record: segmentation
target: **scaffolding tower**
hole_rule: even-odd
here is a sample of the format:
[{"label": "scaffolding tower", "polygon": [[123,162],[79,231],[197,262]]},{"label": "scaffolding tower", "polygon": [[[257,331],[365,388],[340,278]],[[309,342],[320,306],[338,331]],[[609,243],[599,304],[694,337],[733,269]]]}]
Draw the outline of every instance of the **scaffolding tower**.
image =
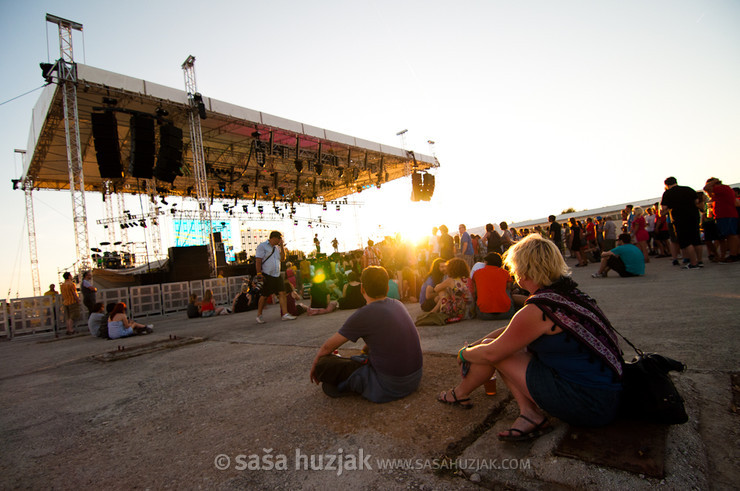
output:
[{"label": "scaffolding tower", "polygon": [[72,201],[73,220],[76,249],[76,268],[77,272],[89,270],[91,266],[84,184],[83,162],[81,152],[77,98],[77,71],[73,55],[72,30],[82,31],[82,24],[55,16],[50,14],[46,14],[46,21],[57,25],[59,34],[60,58],[56,61],[57,80],[62,92],[70,190]]},{"label": "scaffolding tower", "polygon": [[212,231],[210,201],[208,195],[207,180],[200,115],[201,109],[198,104],[203,104],[201,95],[197,90],[194,62],[196,57],[190,55],[182,65],[186,89],[190,106],[189,116],[191,143],[191,152],[193,164],[193,169],[199,213],[200,229],[202,242],[208,246],[208,254],[211,277],[216,277],[216,269],[215,246]]}]

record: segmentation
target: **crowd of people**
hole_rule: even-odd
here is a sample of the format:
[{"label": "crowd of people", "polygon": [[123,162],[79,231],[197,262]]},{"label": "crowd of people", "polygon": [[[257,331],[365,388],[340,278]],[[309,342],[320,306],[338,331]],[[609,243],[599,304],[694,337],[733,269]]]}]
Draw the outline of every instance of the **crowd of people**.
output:
[{"label": "crowd of people", "polygon": [[[551,215],[548,226],[518,231],[503,223],[486,225],[484,236],[470,235],[463,223],[453,237],[445,224],[434,228],[428,241],[416,247],[390,236],[378,244],[369,239],[364,249],[340,254],[322,255],[317,242],[317,257],[286,262],[286,245],[279,230],[256,248],[256,275],[246,281],[229,308],[233,313],[256,310],[256,323],[267,324],[265,307],[269,302],[280,304],[279,319],[291,322],[301,315],[328,315],[342,309],[355,310],[317,352],[308,375],[331,398],[357,394],[378,403],[399,399],[413,393],[421,382],[423,361],[417,326],[429,320],[449,324],[473,317],[483,320],[509,320],[508,324],[459,349],[457,359],[462,377],[457,385],[438,394],[439,402],[467,409],[472,406],[471,393],[498,373],[519,405],[520,413],[509,429],[498,434],[502,441],[530,440],[551,431],[548,415],[573,424],[599,426],[613,421],[619,408],[623,360],[616,335],[605,315],[571,278],[566,256],[576,259],[575,268],[598,264],[594,278],[605,278],[611,270],[623,277],[643,276],[652,258],[667,258],[689,270],[701,269],[704,245],[710,260],[724,265],[738,261],[738,189],[733,190],[714,177],[707,180],[702,191],[679,185],[674,177],[668,177],[661,201],[645,208],[628,204],[617,221],[608,216],[587,217],[584,222],[573,217],[561,224]],[[125,304],[115,304],[103,315],[101,303],[91,307],[90,330],[105,324],[110,337],[148,332],[152,329],[127,319]],[[187,317],[204,317],[229,313],[227,308],[213,305],[212,292],[206,291],[202,301],[192,295]],[[73,319],[78,301],[75,285],[67,275],[61,288],[67,319]],[[339,346],[361,339],[365,342],[360,355],[348,358],[336,355]],[[422,314],[414,322],[403,302],[419,304]],[[86,306],[95,288],[83,283]]]}]

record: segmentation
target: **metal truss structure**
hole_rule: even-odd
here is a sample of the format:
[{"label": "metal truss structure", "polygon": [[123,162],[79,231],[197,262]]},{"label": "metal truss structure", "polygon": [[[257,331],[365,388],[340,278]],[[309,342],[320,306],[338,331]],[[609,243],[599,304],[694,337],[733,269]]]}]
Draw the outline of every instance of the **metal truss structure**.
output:
[{"label": "metal truss structure", "polygon": [[196,197],[198,203],[201,237],[202,243],[207,244],[211,278],[217,275],[214,239],[212,233],[211,214],[206,171],[202,132],[200,121],[200,108],[198,104],[202,104],[202,96],[198,93],[197,88],[194,63],[195,57],[190,55],[182,65],[186,90],[190,107],[189,112],[189,122],[191,142],[192,168],[194,174]]},{"label": "metal truss structure", "polygon": [[34,294],[34,296],[39,296],[42,294],[41,289],[36,240],[35,223],[32,194],[33,184],[31,180],[26,180],[23,184],[25,194],[26,216],[29,244],[29,252],[31,267],[31,272]]},{"label": "metal truss structure", "polygon": [[71,21],[47,14],[46,21],[58,25],[60,56],[56,63],[57,81],[62,91],[63,105],[63,114],[66,142],[70,192],[71,194],[77,263],[76,268],[77,272],[91,269],[85,195],[85,187],[80,138],[77,98],[77,72],[73,54],[72,30],[82,31],[82,24]]}]

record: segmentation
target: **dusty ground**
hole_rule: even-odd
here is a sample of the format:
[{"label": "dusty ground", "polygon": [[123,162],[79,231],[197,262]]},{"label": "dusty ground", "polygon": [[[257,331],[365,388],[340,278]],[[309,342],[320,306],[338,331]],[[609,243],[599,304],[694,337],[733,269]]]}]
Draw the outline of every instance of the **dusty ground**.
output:
[{"label": "dusty ground", "polygon": [[[637,345],[684,361],[690,370],[676,378],[690,414],[690,423],[669,428],[665,479],[658,480],[555,456],[552,452],[567,428],[562,423],[550,434],[531,444],[500,444],[494,434],[513,420],[517,411],[501,382],[498,396],[474,395],[475,408],[467,411],[436,403],[436,393],[453,385],[458,377],[453,353],[465,341],[471,341],[504,323],[468,321],[452,326],[419,328],[425,355],[425,373],[420,391],[403,400],[377,406],[358,398],[329,399],[308,380],[308,370],[319,344],[339,327],[349,312],[279,323],[275,307],[267,311],[268,325],[256,326],[252,313],[187,321],[182,313],[152,320],[157,328],[152,336],[105,342],[85,336],[49,342],[49,335],[0,343],[0,485],[4,488],[234,488],[320,489],[335,485],[361,489],[392,488],[433,489],[479,487],[518,489],[599,488],[734,489],[740,477],[737,465],[740,431],[737,414],[731,412],[730,374],[737,370],[740,265],[708,266],[702,271],[678,271],[665,262],[653,261],[645,278],[594,280],[587,277],[592,271],[576,270],[576,279],[600,304],[615,325]],[[170,335],[205,337],[200,343],[111,362],[96,361],[92,355],[166,338]],[[458,474],[432,470],[445,454],[473,461],[513,459],[529,464],[516,469],[487,468]],[[379,459],[407,459],[402,468],[380,469]],[[372,469],[353,470],[365,457]],[[321,455],[324,468],[333,463],[333,469],[316,470]],[[414,316],[419,307],[408,306]],[[259,463],[263,470],[249,469]]]}]

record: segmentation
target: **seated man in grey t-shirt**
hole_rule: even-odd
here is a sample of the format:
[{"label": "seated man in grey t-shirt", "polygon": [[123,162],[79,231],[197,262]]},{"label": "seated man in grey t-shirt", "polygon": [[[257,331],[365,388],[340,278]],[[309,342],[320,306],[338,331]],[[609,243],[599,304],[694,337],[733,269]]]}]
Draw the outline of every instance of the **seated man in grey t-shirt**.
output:
[{"label": "seated man in grey t-shirt", "polygon": [[[315,383],[322,383],[322,388],[328,396],[337,397],[357,393],[371,401],[379,403],[400,399],[414,392],[420,384],[422,373],[422,354],[418,332],[406,308],[400,301],[386,297],[388,289],[388,275],[385,269],[379,266],[369,266],[363,271],[361,279],[361,291],[367,303],[348,318],[339,331],[326,340],[317,353],[310,371],[310,380]],[[356,342],[360,337],[366,342],[362,352],[367,356],[345,358],[331,354],[348,341]]]}]

